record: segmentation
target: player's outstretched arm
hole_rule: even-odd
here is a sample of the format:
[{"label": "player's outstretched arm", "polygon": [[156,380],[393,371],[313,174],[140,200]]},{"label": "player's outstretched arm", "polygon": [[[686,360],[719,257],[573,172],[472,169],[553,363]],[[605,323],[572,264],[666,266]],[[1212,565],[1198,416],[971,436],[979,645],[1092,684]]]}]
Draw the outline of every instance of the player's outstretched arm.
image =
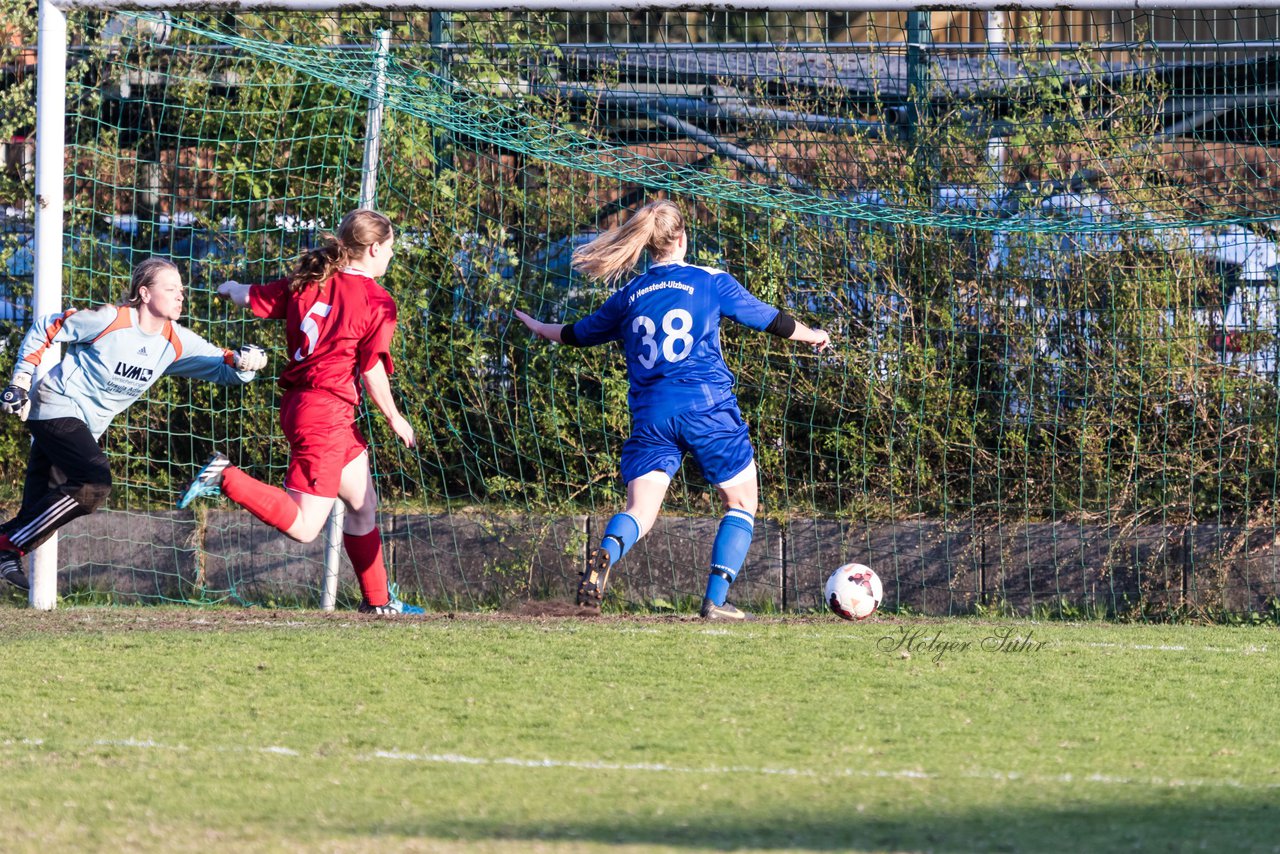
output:
[{"label": "player's outstretched arm", "polygon": [[831,344],[830,336],[825,330],[811,328],[796,320],[795,329],[789,337],[790,340],[811,344],[817,352],[821,352],[829,348]]},{"label": "player's outstretched arm", "polygon": [[266,351],[257,345],[245,344],[237,350],[225,350],[209,342],[190,330],[175,323],[174,330],[180,343],[180,355],[165,371],[166,375],[203,380],[225,385],[247,384],[256,378],[256,373],[267,366],[268,359]]},{"label": "player's outstretched arm", "polygon": [[566,324],[553,324],[540,321],[517,309],[513,313],[530,331],[541,338],[563,344],[563,331]]},{"label": "player's outstretched arm", "polygon": [[237,282],[233,280],[227,280],[217,287],[217,292],[223,297],[229,299],[240,307],[249,307],[249,295],[250,285]]},{"label": "player's outstretched arm", "polygon": [[367,395],[376,408],[384,415],[393,431],[408,448],[416,447],[416,439],[413,427],[401,414],[395,404],[385,366],[380,359],[371,369],[363,373],[362,378]]}]

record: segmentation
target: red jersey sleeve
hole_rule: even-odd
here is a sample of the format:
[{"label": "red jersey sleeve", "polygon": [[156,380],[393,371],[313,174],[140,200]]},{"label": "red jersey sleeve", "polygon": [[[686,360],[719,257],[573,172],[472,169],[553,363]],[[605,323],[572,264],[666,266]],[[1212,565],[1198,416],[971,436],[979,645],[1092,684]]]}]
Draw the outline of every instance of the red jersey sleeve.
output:
[{"label": "red jersey sleeve", "polygon": [[251,285],[249,291],[249,307],[255,316],[266,319],[286,319],[291,295],[289,289],[290,279],[284,278],[264,284]]},{"label": "red jersey sleeve", "polygon": [[397,308],[393,299],[386,292],[371,294],[369,307],[370,309],[369,326],[359,342],[357,349],[357,370],[362,374],[373,368],[380,361],[384,364],[386,372],[389,376],[394,370],[390,349],[397,322]]}]

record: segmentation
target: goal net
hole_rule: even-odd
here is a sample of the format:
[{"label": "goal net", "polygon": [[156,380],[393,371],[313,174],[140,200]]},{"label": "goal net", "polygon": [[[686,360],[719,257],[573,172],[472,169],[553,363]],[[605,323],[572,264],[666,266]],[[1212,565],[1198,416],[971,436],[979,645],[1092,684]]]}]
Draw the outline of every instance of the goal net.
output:
[{"label": "goal net", "polygon": [[[260,478],[280,482],[287,456],[277,421],[283,330],[251,319],[213,295],[218,282],[274,279],[359,201],[370,101],[383,104],[375,203],[397,226],[397,257],[384,281],[400,307],[393,387],[421,442],[408,452],[367,412],[389,565],[406,598],[465,609],[567,593],[608,516],[623,506],[618,457],[629,430],[624,359],[613,347],[574,349],[532,341],[511,310],[565,322],[588,314],[610,291],[571,270],[571,251],[652,199],[675,199],[690,219],[692,260],[730,271],[757,296],[831,332],[837,346],[824,355],[726,323],[721,337],[760,466],[761,523],[735,594],[741,604],[787,609],[819,606],[825,575],[848,560],[869,564],[885,579],[887,606],[940,614],[991,611],[1138,616],[1269,609],[1275,603],[1280,340],[1275,308],[1280,181],[1275,12],[804,13],[721,12],[258,14],[214,11],[75,13],[67,113],[65,294],[69,307],[119,299],[131,265],[153,253],[178,260],[188,286],[188,325],[219,344],[263,343],[274,355],[267,377],[240,390],[167,379],[117,421],[105,441],[118,482],[111,509],[64,531],[61,593],[84,600],[316,604],[324,547],[294,545],[225,502],[175,512],[176,493],[215,448]],[[701,594],[720,505],[691,462],[673,482],[659,525],[620,566],[612,583],[619,604],[668,609]],[[14,196],[4,248],[15,329],[30,291],[21,198]],[[6,424],[9,481],[18,478],[22,431]]]}]

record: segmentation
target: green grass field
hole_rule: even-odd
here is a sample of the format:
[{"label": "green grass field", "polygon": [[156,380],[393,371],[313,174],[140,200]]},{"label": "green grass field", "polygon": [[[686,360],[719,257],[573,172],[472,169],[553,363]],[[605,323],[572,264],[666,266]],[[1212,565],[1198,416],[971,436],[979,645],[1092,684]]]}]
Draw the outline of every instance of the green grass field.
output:
[{"label": "green grass field", "polygon": [[569,619],[439,615],[413,621],[258,610],[66,609],[48,615],[4,607],[0,612],[0,687],[5,723],[0,742],[4,850],[568,851],[661,850],[861,851],[1276,850],[1280,847],[1279,637],[1273,628],[909,620],[887,617],[858,626],[821,618],[789,618],[727,627],[678,618]]}]

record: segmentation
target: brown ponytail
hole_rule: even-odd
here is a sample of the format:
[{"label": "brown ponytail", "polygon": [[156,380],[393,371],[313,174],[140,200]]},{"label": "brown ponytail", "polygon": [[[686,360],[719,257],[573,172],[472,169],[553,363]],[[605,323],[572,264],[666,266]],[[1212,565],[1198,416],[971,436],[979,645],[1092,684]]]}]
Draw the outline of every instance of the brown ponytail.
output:
[{"label": "brown ponytail", "polygon": [[684,231],[684,219],[678,206],[670,201],[662,200],[643,206],[623,225],[607,232],[574,251],[572,262],[574,268],[593,278],[612,284],[634,268],[642,251],[648,249],[653,256],[661,257],[670,252]]},{"label": "brown ponytail", "polygon": [[368,246],[383,242],[392,236],[391,222],[385,215],[371,210],[361,209],[348,213],[340,224],[336,235],[328,234],[324,235],[326,242],[321,246],[303,253],[299,258],[291,279],[290,290],[296,292],[325,281],[356,258],[360,257]]}]

